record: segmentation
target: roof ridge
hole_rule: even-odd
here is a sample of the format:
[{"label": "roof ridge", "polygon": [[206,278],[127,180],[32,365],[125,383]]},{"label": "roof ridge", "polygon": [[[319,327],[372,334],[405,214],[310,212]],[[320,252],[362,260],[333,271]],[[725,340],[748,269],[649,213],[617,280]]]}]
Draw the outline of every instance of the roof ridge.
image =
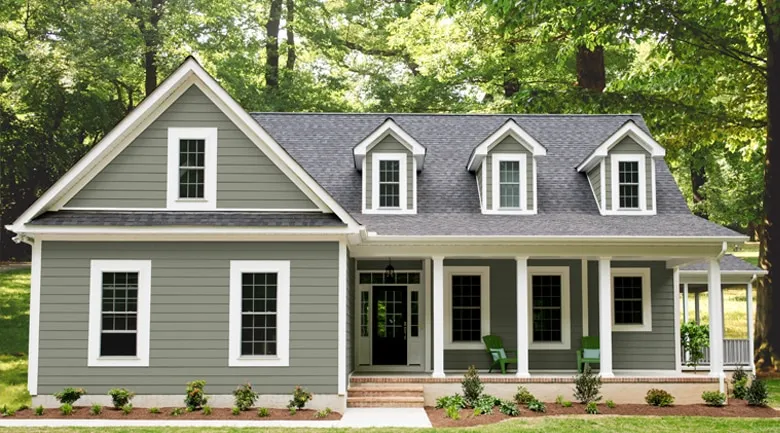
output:
[{"label": "roof ridge", "polygon": [[329,116],[384,116],[388,117],[397,116],[433,116],[435,117],[443,116],[483,117],[506,117],[510,118],[515,117],[642,117],[642,113],[596,113],[592,114],[580,113],[480,113],[415,113],[393,112],[388,113],[382,112],[284,112],[250,111],[249,115],[310,115],[314,116],[318,115]]}]

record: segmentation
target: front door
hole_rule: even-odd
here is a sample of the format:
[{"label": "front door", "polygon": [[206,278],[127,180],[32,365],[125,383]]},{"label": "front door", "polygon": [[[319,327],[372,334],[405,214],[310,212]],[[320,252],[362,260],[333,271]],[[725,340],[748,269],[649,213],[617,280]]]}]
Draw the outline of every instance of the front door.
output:
[{"label": "front door", "polygon": [[372,345],[373,365],[407,365],[407,343],[406,339],[407,307],[407,286],[373,286],[373,340]]}]

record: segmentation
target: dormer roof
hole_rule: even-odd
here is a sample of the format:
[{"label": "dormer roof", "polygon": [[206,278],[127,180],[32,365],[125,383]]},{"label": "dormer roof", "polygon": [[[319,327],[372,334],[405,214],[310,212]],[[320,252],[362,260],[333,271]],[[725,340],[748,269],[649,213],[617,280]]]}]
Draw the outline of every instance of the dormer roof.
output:
[{"label": "dormer roof", "polygon": [[577,171],[582,172],[587,172],[608,155],[610,149],[626,137],[630,137],[646,150],[652,158],[663,158],[665,155],[665,149],[658,143],[646,132],[642,129],[632,120],[628,120],[617,130],[605,140],[577,166]]},{"label": "dormer roof", "polygon": [[411,152],[416,161],[418,170],[422,170],[426,153],[426,149],[418,141],[405,131],[389,116],[384,122],[355,146],[353,150],[353,155],[356,166],[358,170],[362,170],[363,160],[370,149],[389,135],[393,136],[394,138]]},{"label": "dormer roof", "polygon": [[474,149],[469,159],[467,167],[469,171],[475,171],[485,158],[492,147],[508,137],[512,137],[525,147],[534,156],[542,156],[547,154],[547,149],[521,127],[513,119],[509,118],[506,122],[478,145]]}]

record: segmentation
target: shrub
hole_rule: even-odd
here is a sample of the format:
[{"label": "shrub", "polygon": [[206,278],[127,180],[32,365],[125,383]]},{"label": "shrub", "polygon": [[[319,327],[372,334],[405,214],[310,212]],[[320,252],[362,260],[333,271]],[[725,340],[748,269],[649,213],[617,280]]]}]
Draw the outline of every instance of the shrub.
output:
[{"label": "shrub", "polygon": [[514,397],[515,403],[522,406],[526,405],[532,401],[536,400],[535,396],[528,391],[524,386],[518,386],[517,391]]},{"label": "shrub", "polygon": [[205,404],[207,403],[208,399],[204,391],[206,383],[204,380],[196,380],[191,382],[187,383],[186,393],[184,401],[187,409],[193,411],[201,408]]},{"label": "shrub", "polygon": [[3,405],[0,409],[0,416],[3,417],[7,417],[12,416],[16,413],[15,412],[14,410],[9,409],[7,405]]},{"label": "shrub", "polygon": [[233,407],[231,410],[232,415],[236,416],[240,414],[241,410],[237,407]]},{"label": "shrub", "polygon": [[129,404],[126,404],[121,407],[121,410],[125,416],[131,413],[133,409],[133,408],[132,404],[128,403]]},{"label": "shrub", "polygon": [[766,382],[753,376],[751,383],[747,390],[746,394],[746,398],[748,405],[753,406],[766,406],[768,402],[768,390],[766,384]]},{"label": "shrub", "polygon": [[39,405],[39,406],[35,408],[35,415],[38,416],[42,416],[44,412],[44,407],[41,405]]},{"label": "shrub", "polygon": [[613,400],[607,400],[605,403],[605,404],[608,408],[613,409],[617,406],[616,405]]},{"label": "shrub", "polygon": [[451,406],[446,408],[446,416],[454,420],[458,420],[460,418],[459,409],[457,406]]},{"label": "shrub", "polygon": [[131,392],[124,388],[116,388],[109,390],[108,394],[112,399],[113,406],[117,409],[119,409],[126,405],[130,403],[135,394]]},{"label": "shrub", "polygon": [[171,414],[173,416],[179,416],[183,414],[185,409],[177,407],[172,409]]},{"label": "shrub", "polygon": [[18,411],[22,411],[31,408],[27,405],[25,404],[21,404],[17,409],[17,413]]},{"label": "shrub", "polygon": [[500,400],[499,405],[499,411],[503,414],[513,417],[518,416],[520,412],[516,404],[511,401],[507,400]]},{"label": "shrub", "polygon": [[653,388],[648,391],[646,395],[645,400],[648,404],[652,406],[663,407],[671,406],[674,402],[674,398],[671,394],[666,391],[661,389],[657,389]]},{"label": "shrub", "polygon": [[242,412],[250,409],[254,404],[258,397],[257,393],[253,391],[251,383],[245,383],[247,384],[240,385],[233,393],[235,401],[235,406],[239,408]]},{"label": "shrub", "polygon": [[585,413],[593,415],[598,414],[600,413],[598,409],[597,405],[595,401],[592,401],[586,404]]},{"label": "shrub", "polygon": [[325,418],[331,414],[332,412],[333,411],[329,408],[325,408],[325,409],[318,411],[314,414],[315,418]]},{"label": "shrub", "polygon": [[202,411],[203,415],[208,416],[212,414],[212,409],[210,406],[206,405],[204,405],[202,409]]},{"label": "shrub", "polygon": [[289,412],[291,416],[294,416],[297,412],[298,409],[294,406],[289,406],[291,407],[288,407]]},{"label": "shrub", "polygon": [[461,383],[464,397],[467,406],[473,407],[475,403],[484,390],[484,386],[482,384],[475,366],[471,365],[465,374]]},{"label": "shrub", "polygon": [[438,409],[443,409],[452,406],[456,406],[460,408],[465,408],[466,404],[465,399],[460,394],[455,394],[451,396],[444,396],[437,399],[435,407]]},{"label": "shrub", "polygon": [[102,412],[102,406],[99,404],[93,404],[90,409],[90,414],[95,415],[100,415]]},{"label": "shrub", "polygon": [[270,415],[269,409],[262,407],[257,410],[257,413],[258,417],[269,417]]},{"label": "shrub", "polygon": [[288,404],[288,409],[293,407],[297,409],[303,409],[308,401],[312,400],[313,395],[304,388],[296,386],[294,390],[292,398]]},{"label": "shrub", "polygon": [[731,381],[733,385],[733,394],[734,398],[744,400],[746,397],[748,385],[749,376],[742,367],[743,366],[738,366],[734,371],[732,375]]},{"label": "shrub", "polygon": [[490,395],[484,394],[480,396],[474,404],[474,415],[491,414],[493,411],[493,407],[501,401]]},{"label": "shrub", "polygon": [[527,408],[528,406],[528,409],[534,412],[538,412],[542,413],[546,412],[546,406],[541,402],[537,400],[532,400],[534,401],[529,402]]},{"label": "shrub", "polygon": [[601,386],[601,380],[600,376],[594,374],[589,364],[586,364],[583,373],[576,375],[574,380],[575,384],[574,391],[574,398],[581,403],[586,403],[597,402],[601,400],[600,390]]},{"label": "shrub", "polygon": [[688,360],[687,365],[693,366],[695,371],[698,365],[704,358],[704,350],[709,344],[709,329],[707,325],[699,325],[694,321],[690,321],[681,325],[681,339],[684,352],[687,353]]},{"label": "shrub", "polygon": [[60,410],[62,414],[68,416],[72,414],[73,410],[73,408],[72,404],[68,403],[64,403],[60,406]]},{"label": "shrub", "polygon": [[573,406],[573,403],[571,401],[565,400],[561,403],[562,407],[568,408]]},{"label": "shrub", "polygon": [[563,395],[557,395],[556,398],[555,403],[559,405],[562,405],[565,400]]},{"label": "shrub", "polygon": [[82,396],[87,394],[86,390],[82,388],[76,388],[68,387],[53,395],[61,404],[71,404],[71,405],[81,398]]},{"label": "shrub", "polygon": [[718,407],[724,406],[726,399],[726,394],[716,391],[704,391],[702,394],[702,398],[705,402],[707,406],[711,406]]},{"label": "shrub", "polygon": [[159,408],[155,407],[151,407],[149,410],[149,413],[152,414],[157,414],[161,413],[161,410]]}]

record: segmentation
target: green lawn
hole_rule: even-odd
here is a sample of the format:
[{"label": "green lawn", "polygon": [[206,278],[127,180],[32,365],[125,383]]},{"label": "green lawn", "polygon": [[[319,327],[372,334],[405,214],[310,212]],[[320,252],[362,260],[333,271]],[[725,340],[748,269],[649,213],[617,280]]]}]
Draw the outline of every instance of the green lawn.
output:
[{"label": "green lawn", "polygon": [[29,294],[30,274],[29,270],[15,270],[0,273],[0,406],[5,405],[15,408],[23,404],[30,405],[30,398],[26,388],[27,374],[27,361],[29,322]]}]

